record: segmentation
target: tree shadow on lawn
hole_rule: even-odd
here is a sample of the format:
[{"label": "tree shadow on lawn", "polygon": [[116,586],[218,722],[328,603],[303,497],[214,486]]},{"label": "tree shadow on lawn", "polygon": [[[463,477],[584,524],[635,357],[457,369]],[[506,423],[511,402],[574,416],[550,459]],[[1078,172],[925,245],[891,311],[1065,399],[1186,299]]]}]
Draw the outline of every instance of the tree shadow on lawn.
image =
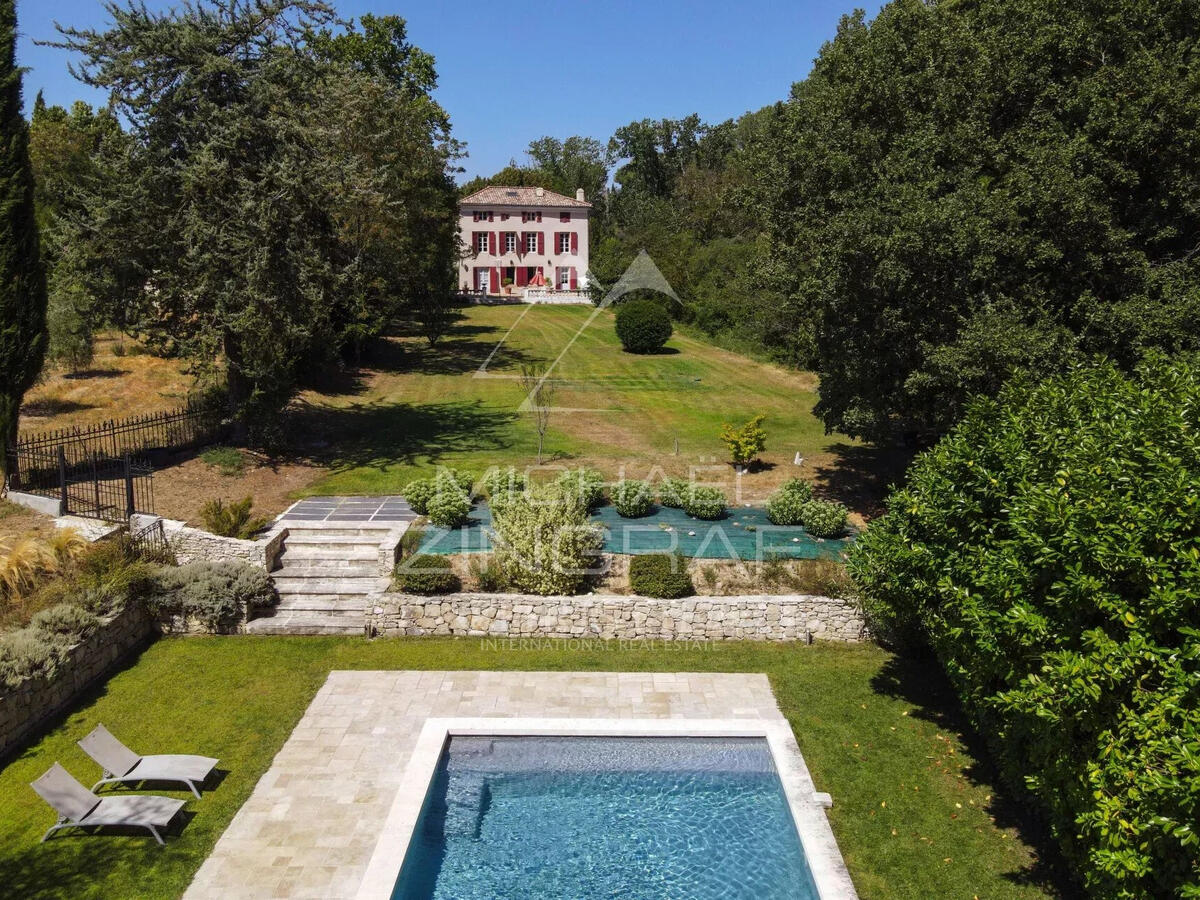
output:
[{"label": "tree shadow on lawn", "polygon": [[498,451],[511,447],[513,440],[510,427],[519,417],[519,413],[492,408],[477,400],[421,404],[381,402],[334,407],[302,403],[293,408],[289,422],[296,449],[307,458],[336,472],[361,467],[383,468],[396,464],[436,463],[447,456],[480,451]]},{"label": "tree shadow on lawn", "polygon": [[884,501],[891,487],[903,483],[905,473],[917,451],[909,448],[860,445],[838,442],[828,449],[829,459],[819,461],[815,466],[815,485],[820,493],[838,499],[868,519],[877,517],[885,511]]},{"label": "tree shadow on lawn", "polygon": [[986,788],[991,794],[991,803],[987,810],[998,828],[1014,828],[1024,843],[1033,848],[1035,857],[1030,866],[1021,870],[1003,873],[1002,877],[1015,884],[1036,886],[1050,895],[1068,900],[1085,897],[1063,861],[1057,845],[1046,824],[1029,805],[1014,798],[991,762],[987,746],[965,715],[951,685],[932,656],[907,656],[893,655],[871,679],[871,688],[875,693],[912,703],[916,708],[911,715],[934,725],[941,731],[959,736],[973,762],[962,769],[963,776],[974,785]]},{"label": "tree shadow on lawn", "polygon": [[370,376],[374,374],[397,375],[462,375],[477,371],[486,361],[490,370],[515,369],[522,365],[545,360],[508,345],[498,346],[502,332],[490,326],[456,325],[432,347],[423,336],[417,335],[413,340],[401,340],[399,334],[377,338],[366,347],[357,365],[317,367],[304,381],[304,386],[329,396],[353,396],[363,394],[370,386]]}]

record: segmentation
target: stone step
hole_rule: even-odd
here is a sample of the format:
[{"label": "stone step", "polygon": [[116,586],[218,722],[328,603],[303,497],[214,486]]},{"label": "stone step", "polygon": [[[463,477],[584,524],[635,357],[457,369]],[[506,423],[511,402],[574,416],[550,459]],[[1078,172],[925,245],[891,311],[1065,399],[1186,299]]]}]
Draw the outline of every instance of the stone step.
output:
[{"label": "stone step", "polygon": [[244,630],[248,634],[285,635],[363,635],[365,628],[365,623],[361,616],[357,619],[318,613],[306,613],[259,618],[247,623]]},{"label": "stone step", "polygon": [[280,559],[281,563],[288,564],[304,561],[317,563],[323,565],[342,563],[349,565],[353,563],[377,563],[379,559],[379,551],[377,547],[351,544],[336,545],[332,547],[316,543],[308,544],[302,543],[285,547]]},{"label": "stone step", "polygon": [[272,578],[280,595],[311,594],[341,595],[345,594],[364,595],[383,592],[390,585],[390,579],[385,577],[364,577],[348,578],[326,577],[294,577],[272,573]]},{"label": "stone step", "polygon": [[284,542],[296,539],[309,540],[319,538],[355,538],[380,543],[392,532],[394,525],[386,527],[370,527],[348,526],[309,528],[287,524],[288,535]]},{"label": "stone step", "polygon": [[285,557],[280,560],[282,567],[270,573],[278,582],[279,578],[341,579],[348,578],[381,578],[377,565],[350,565],[351,561],[341,561],[289,560]]},{"label": "stone step", "polygon": [[288,615],[300,612],[316,612],[343,616],[352,615],[363,616],[365,603],[361,598],[338,596],[334,595],[322,596],[306,596],[283,598],[277,606],[264,612],[265,616]]}]

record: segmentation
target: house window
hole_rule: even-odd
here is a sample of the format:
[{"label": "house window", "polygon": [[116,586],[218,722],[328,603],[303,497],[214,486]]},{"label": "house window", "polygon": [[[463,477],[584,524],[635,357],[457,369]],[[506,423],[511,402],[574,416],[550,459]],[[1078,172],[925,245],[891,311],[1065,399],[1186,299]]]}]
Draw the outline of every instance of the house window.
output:
[{"label": "house window", "polygon": [[526,232],[524,235],[525,253],[537,253],[537,232]]},{"label": "house window", "polygon": [[484,294],[488,293],[489,288],[490,270],[485,267],[478,267],[475,269],[476,279],[476,289],[479,293]]},{"label": "house window", "polygon": [[488,252],[488,232],[475,232],[475,247],[476,253],[484,253]]},{"label": "house window", "polygon": [[526,223],[529,222],[541,222],[541,212],[526,211],[522,213],[522,221]]},{"label": "house window", "polygon": [[473,215],[476,222],[483,221],[492,221],[493,217],[493,213],[490,211],[475,211]]},{"label": "house window", "polygon": [[571,234],[568,232],[558,233],[558,254],[570,254],[571,238]]},{"label": "house window", "polygon": [[570,222],[571,218],[571,214],[568,212],[561,212],[560,215],[560,222],[565,223]]},{"label": "house window", "polygon": [[570,267],[558,267],[558,284],[560,290],[566,290],[570,288]]},{"label": "house window", "polygon": [[511,253],[516,252],[517,246],[517,234],[514,232],[506,232],[504,235],[504,253]]}]

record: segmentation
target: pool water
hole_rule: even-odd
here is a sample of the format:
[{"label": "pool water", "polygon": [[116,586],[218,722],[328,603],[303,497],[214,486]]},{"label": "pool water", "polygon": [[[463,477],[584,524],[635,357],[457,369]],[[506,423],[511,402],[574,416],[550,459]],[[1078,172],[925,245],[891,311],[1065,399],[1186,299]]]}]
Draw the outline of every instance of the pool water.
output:
[{"label": "pool water", "polygon": [[620,898],[624,900],[730,900],[817,899],[817,895],[767,742],[761,738],[452,737],[444,750],[392,896],[394,900],[495,900],[499,898]]},{"label": "pool water", "polygon": [[[656,507],[650,515],[635,519],[621,518],[610,504],[591,513],[590,520],[603,527],[605,552],[628,554],[675,552],[689,558],[756,560],[772,558],[839,559],[853,541],[855,535],[851,529],[843,538],[823,539],[811,536],[801,527],[772,526],[762,507],[731,507],[727,516],[719,521],[700,521],[675,508]],[[433,554],[452,554],[489,551],[492,547],[490,538],[491,516],[487,504],[482,502],[472,509],[467,524],[460,528],[448,529],[429,524],[420,551]]]}]

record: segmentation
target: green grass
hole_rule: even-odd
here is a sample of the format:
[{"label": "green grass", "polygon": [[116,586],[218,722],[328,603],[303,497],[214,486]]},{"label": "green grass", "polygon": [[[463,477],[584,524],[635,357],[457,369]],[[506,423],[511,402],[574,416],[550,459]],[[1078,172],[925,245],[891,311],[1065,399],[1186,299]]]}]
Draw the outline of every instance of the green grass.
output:
[{"label": "green grass", "polygon": [[[477,640],[211,637],[161,639],[84,701],[71,714],[0,772],[0,894],[13,897],[150,898],[179,896],[289,734],[329,671],[340,669],[442,669],[740,671],[767,672],[819,788],[834,795],[831,823],[856,884],[863,898],[1036,898],[1054,895],[1030,848],[1022,841],[985,775],[960,737],[949,694],[927,670],[872,647],[721,644],[704,648],[623,645],[606,650],[500,649]],[[189,821],[160,848],[144,836],[63,837],[36,843],[54,816],[27,785],[56,760],[89,785],[98,770],[73,743],[100,721],[142,752],[199,752],[220,756],[225,779],[196,802],[186,792],[161,792],[188,799]]]},{"label": "green grass", "polygon": [[200,453],[200,458],[203,462],[219,471],[223,476],[239,476],[244,473],[246,466],[246,460],[244,454],[236,448],[224,446],[218,446],[209,448]]},{"label": "green grass", "polygon": [[[844,436],[828,435],[812,413],[817,380],[810,374],[786,370],[724,350],[688,334],[676,332],[662,355],[625,354],[614,332],[612,312],[604,310],[580,333],[594,309],[581,307],[478,306],[467,308],[448,336],[432,349],[420,336],[393,336],[360,379],[303,395],[295,431],[326,448],[315,457],[332,471],[306,491],[315,494],[396,492],[410,479],[442,464],[481,472],[494,465],[531,465],[535,462],[536,438],[531,422],[517,410],[525,396],[517,379],[523,366],[548,363],[570,346],[552,374],[559,389],[553,405],[576,410],[552,413],[546,448],[549,459],[596,466],[613,478],[625,464],[633,478],[655,466],[686,477],[690,466],[716,464],[719,470],[726,459],[719,435],[723,422],[741,423],[756,413],[765,414],[769,448],[764,458],[777,465],[777,472],[753,476],[765,484],[784,477],[797,450],[815,463],[852,444]],[[477,376],[486,362],[486,378]]]}]

